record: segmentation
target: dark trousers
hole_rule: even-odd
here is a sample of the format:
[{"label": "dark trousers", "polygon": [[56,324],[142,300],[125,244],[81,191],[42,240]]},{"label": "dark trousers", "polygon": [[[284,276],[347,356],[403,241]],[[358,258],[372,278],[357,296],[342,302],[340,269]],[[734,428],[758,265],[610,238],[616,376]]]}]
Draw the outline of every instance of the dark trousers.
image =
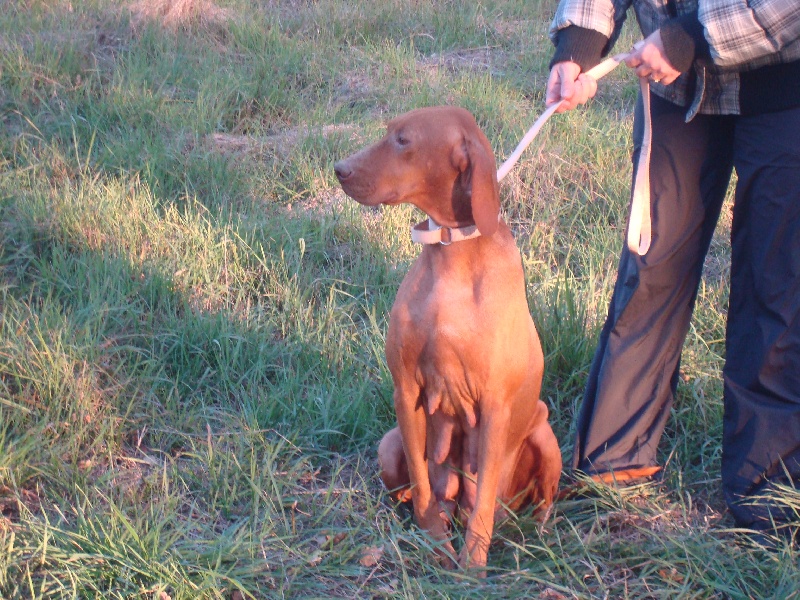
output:
[{"label": "dark trousers", "polygon": [[[749,117],[699,115],[687,124],[684,119],[685,110],[652,95],[653,142],[651,165],[653,240],[647,256],[637,257],[623,249],[616,285],[593,361],[578,421],[573,467],[588,473],[656,465],[656,452],[676,390],[681,349],[689,327],[704,261],[733,169],[738,178],[733,212],[731,286],[726,339],[722,480],[726,500],[738,524],[749,525],[764,517],[766,510],[738,501],[758,493],[769,479],[800,481],[800,108]],[[638,158],[642,136],[640,100],[634,124],[634,164]]]}]

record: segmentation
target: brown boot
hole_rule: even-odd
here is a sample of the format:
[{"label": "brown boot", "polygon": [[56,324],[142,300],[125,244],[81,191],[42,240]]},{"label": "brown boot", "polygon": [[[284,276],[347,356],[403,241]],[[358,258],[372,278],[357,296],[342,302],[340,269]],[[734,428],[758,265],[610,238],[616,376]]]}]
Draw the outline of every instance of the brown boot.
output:
[{"label": "brown boot", "polygon": [[657,475],[663,470],[661,466],[649,466],[611,471],[591,474],[566,486],[560,490],[557,499],[564,500],[572,498],[586,492],[590,483],[608,486],[617,489],[641,485],[655,480]]}]

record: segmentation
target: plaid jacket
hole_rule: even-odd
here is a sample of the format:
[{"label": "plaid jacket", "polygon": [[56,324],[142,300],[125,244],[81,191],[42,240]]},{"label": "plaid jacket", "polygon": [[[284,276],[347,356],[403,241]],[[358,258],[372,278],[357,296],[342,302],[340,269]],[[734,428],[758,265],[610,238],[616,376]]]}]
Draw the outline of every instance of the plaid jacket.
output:
[{"label": "plaid jacket", "polygon": [[800,0],[561,0],[550,29],[551,39],[555,42],[560,30],[573,25],[599,32],[611,39],[606,50],[610,50],[619,33],[628,9],[632,5],[645,38],[673,17],[697,12],[710,50],[711,60],[696,60],[692,69],[684,73],[672,85],[651,84],[654,93],[672,102],[688,108],[687,120],[698,114],[740,114],[740,74],[768,65],[786,64],[800,59]]}]

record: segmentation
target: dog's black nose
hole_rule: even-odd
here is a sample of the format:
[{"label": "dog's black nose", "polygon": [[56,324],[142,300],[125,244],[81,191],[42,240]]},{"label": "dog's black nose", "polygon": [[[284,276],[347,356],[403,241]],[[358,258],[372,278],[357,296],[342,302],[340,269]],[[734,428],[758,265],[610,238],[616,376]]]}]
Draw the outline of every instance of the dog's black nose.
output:
[{"label": "dog's black nose", "polygon": [[345,161],[338,161],[334,166],[334,170],[337,177],[340,181],[344,181],[352,175],[352,170],[346,165]]}]

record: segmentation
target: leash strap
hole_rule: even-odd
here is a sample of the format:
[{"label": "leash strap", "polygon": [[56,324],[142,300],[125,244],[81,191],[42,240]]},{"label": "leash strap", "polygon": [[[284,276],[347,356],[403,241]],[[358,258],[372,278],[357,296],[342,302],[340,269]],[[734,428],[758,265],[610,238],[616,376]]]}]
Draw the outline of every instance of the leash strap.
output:
[{"label": "leash strap", "polygon": [[639,78],[644,110],[644,133],[632,193],[631,210],[627,235],[627,243],[629,250],[643,256],[648,252],[651,242],[651,232],[650,179],[650,163],[652,144],[652,130],[649,85],[647,78]]},{"label": "leash strap", "polygon": [[[650,107],[649,84],[647,78],[640,78],[640,85],[644,106],[644,138],[635,176],[627,238],[628,249],[643,257],[649,249],[651,241],[650,187],[649,171],[652,140],[652,133]],[[542,127],[562,103],[557,103],[548,108],[535,122],[509,157],[497,170],[497,178],[500,182],[510,171],[519,159],[524,150],[530,145]],[[585,73],[597,81],[614,70],[626,56],[622,54],[606,59]]]}]

